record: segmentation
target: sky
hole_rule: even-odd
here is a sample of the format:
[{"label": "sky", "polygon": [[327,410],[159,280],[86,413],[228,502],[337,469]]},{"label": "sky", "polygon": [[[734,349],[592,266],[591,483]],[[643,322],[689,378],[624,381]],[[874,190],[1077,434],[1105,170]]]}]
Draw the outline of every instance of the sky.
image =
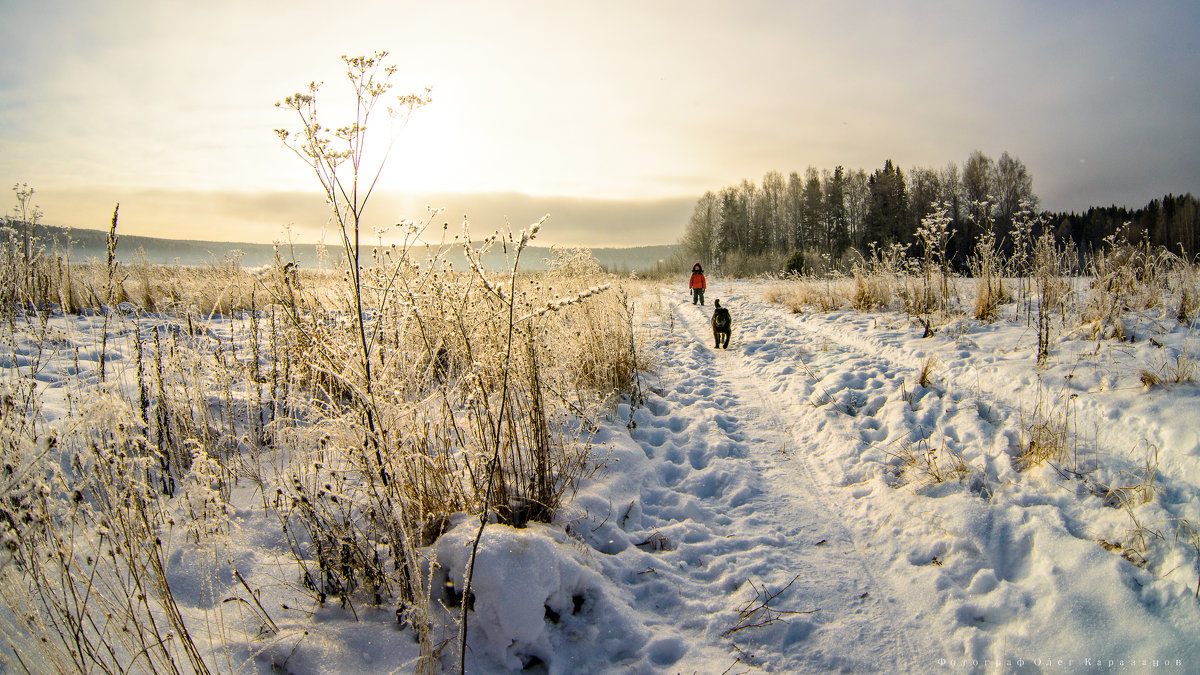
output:
[{"label": "sky", "polygon": [[0,182],[30,184],[47,224],[106,229],[115,202],[121,202],[121,231],[141,235],[226,241],[333,240],[318,184],[304,164],[282,146],[273,129],[295,127],[293,118],[273,104],[313,81],[324,82],[318,98],[331,121],[351,97],[339,57],[388,50],[397,94],[430,90],[432,101],[400,125],[367,220],[384,225],[424,216],[427,205],[445,209],[439,217],[455,226],[467,216],[475,233],[525,225],[549,213],[542,242],[589,246],[631,246],[677,242],[699,195],[776,170],[880,168],[888,158],[903,168],[961,165],[975,149],[995,158],[1005,151],[1027,164],[1043,208],[1062,211],[1116,203],[1137,207],[1165,194],[1200,191],[1200,2],[605,2],[308,2],[40,1],[0,0]]}]

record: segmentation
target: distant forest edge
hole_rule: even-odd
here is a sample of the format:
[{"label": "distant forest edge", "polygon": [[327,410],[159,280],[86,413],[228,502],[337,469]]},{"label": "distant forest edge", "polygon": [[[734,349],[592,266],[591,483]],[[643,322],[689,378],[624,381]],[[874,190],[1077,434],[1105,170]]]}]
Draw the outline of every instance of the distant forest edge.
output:
[{"label": "distant forest edge", "polygon": [[[127,265],[141,262],[144,251],[147,263],[158,264],[201,265],[220,263],[236,254],[242,266],[254,268],[274,263],[275,246],[271,244],[182,240],[121,234],[118,229],[117,259]],[[667,266],[678,267],[679,263],[674,258],[680,251],[677,244],[622,248],[590,248],[595,260],[608,271],[624,275],[633,272],[643,272]],[[70,241],[70,259],[82,262],[94,258],[103,261],[106,256],[107,232],[89,229],[64,228],[38,224],[34,233],[40,245],[50,249],[56,246],[61,254],[65,252]],[[317,266],[319,247],[311,244],[295,244],[290,249],[282,244],[279,248],[281,258],[285,263],[294,260],[303,268]],[[545,269],[544,259],[553,258],[551,248],[530,246],[522,254],[520,265],[522,270],[536,271]],[[484,266],[495,271],[511,268],[502,249],[499,245],[483,257]],[[327,246],[324,253],[328,261],[339,264],[345,259],[340,246]],[[451,250],[448,259],[457,267],[466,267],[461,251]],[[372,247],[365,246],[364,255],[369,257]],[[19,222],[9,227],[20,228]]]},{"label": "distant forest edge", "polygon": [[767,172],[760,186],[749,180],[706,193],[697,201],[680,243],[685,258],[703,261],[708,267],[731,276],[783,271],[783,267],[817,273],[829,268],[846,270],[854,261],[890,247],[908,247],[909,255],[922,255],[917,231],[924,219],[941,207],[951,219],[952,234],[944,252],[953,268],[965,272],[980,236],[991,229],[1004,255],[1011,253],[1014,220],[1033,220],[1033,237],[1050,231],[1060,243],[1073,242],[1082,256],[1088,256],[1127,222],[1129,242],[1158,245],[1192,260],[1200,249],[1200,203],[1190,194],[1164,196],[1135,211],[1123,206],[1093,207],[1083,213],[1039,211],[1031,173],[1020,160],[1004,152],[997,161],[975,150],[960,169],[953,161],[943,169],[913,168],[906,173],[890,160],[872,173],[840,167],[819,171],[811,166],[803,173]]}]

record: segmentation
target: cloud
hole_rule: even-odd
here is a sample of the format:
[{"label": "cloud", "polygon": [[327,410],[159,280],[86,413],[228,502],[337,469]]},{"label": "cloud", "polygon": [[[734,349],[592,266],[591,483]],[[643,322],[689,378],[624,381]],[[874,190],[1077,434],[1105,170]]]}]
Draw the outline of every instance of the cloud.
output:
[{"label": "cloud", "polygon": [[[397,93],[433,88],[433,101],[402,130],[381,187],[437,194],[450,212],[475,210],[475,221],[526,220],[548,210],[563,231],[587,241],[647,235],[642,244],[673,240],[689,198],[773,170],[878,168],[888,158],[905,168],[960,162],[976,147],[993,156],[1007,150],[1030,166],[1042,203],[1051,208],[1085,208],[1090,203],[1143,203],[1157,192],[1200,189],[1200,172],[1190,150],[1200,136],[1200,88],[1189,85],[1200,64],[1195,33],[1200,6],[1167,2],[1123,3],[734,3],[700,7],[683,1],[609,3],[603,11],[578,3],[491,3],[372,2],[335,12],[314,0],[294,0],[283,12],[269,3],[44,2],[15,4],[0,27],[0,40],[13,56],[0,64],[0,182],[26,181],[52,195],[75,192],[57,205],[70,220],[103,219],[114,192],[127,195],[130,226],[194,232],[271,238],[289,221],[308,236],[324,227],[324,210],[300,195],[314,183],[302,164],[282,149],[271,131],[290,122],[271,103],[313,80],[322,81],[327,123],[344,122],[334,103],[348,96],[337,56],[387,48],[398,65]],[[543,195],[575,195],[578,203]]]}]

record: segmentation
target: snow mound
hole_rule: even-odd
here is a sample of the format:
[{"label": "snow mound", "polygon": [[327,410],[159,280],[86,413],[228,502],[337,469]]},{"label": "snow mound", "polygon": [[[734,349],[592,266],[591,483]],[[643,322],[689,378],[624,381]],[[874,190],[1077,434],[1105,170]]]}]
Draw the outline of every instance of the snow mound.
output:
[{"label": "snow mound", "polygon": [[[474,610],[469,619],[468,645],[483,652],[468,655],[468,670],[473,659],[478,670],[510,669],[519,670],[540,662],[552,673],[589,672],[589,654],[604,655],[609,666],[624,661],[635,661],[637,651],[646,641],[627,605],[615,599],[612,584],[591,567],[589,550],[565,535],[561,528],[536,524],[521,529],[493,524],[484,529],[476,554],[470,594],[466,600]],[[443,536],[438,543],[437,559],[442,573],[446,575],[447,605],[455,605],[462,600],[456,596],[465,586],[463,579],[478,526],[477,521],[465,521]]]}]

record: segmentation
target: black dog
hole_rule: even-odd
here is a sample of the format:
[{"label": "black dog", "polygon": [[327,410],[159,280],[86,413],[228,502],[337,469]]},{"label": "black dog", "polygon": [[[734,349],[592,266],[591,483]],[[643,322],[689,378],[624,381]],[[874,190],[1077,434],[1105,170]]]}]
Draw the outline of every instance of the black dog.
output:
[{"label": "black dog", "polygon": [[711,323],[713,329],[714,337],[716,343],[715,348],[721,348],[728,349],[729,341],[731,337],[732,327],[732,323],[731,316],[728,309],[721,307],[719,300],[714,301],[715,308]]}]

